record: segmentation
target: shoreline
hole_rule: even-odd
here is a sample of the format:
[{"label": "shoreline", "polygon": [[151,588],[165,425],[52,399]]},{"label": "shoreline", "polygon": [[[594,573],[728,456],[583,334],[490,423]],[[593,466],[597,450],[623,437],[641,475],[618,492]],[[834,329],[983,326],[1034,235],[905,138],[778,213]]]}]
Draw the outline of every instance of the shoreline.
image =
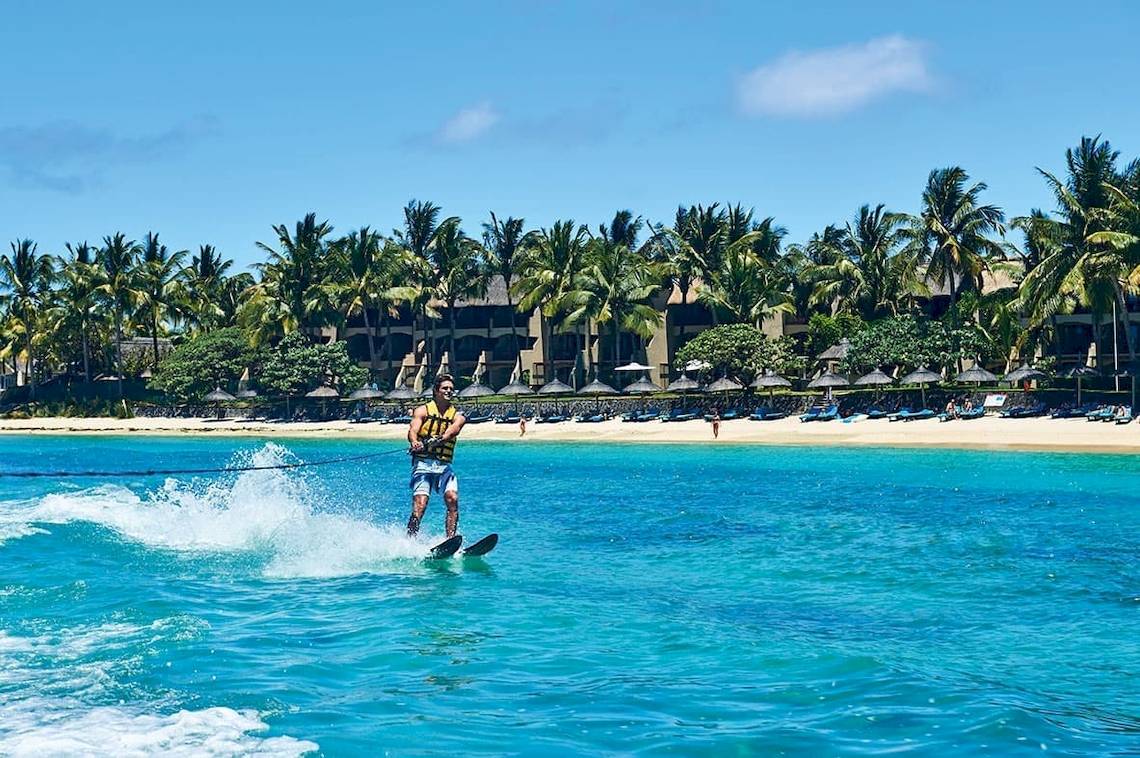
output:
[{"label": "shoreline", "polygon": [[[976,420],[895,422],[861,419],[848,424],[837,421],[801,423],[797,418],[760,422],[744,419],[722,422],[719,440],[713,438],[710,424],[704,421],[627,423],[616,419],[594,424],[567,422],[555,425],[528,423],[526,437],[519,437],[518,425],[487,423],[465,427],[464,440],[515,441],[519,444],[550,442],[598,442],[628,444],[749,444],[771,446],[804,446],[918,448],[1044,452],[1140,454],[1140,424],[1119,425],[1075,419],[1008,419],[989,417]],[[136,418],[132,419],[47,417],[22,420],[0,419],[0,436],[34,435],[41,436],[77,435],[88,436],[140,434],[156,436],[207,436],[310,439],[401,440],[407,431],[405,425],[355,424],[346,421],[308,422],[219,421],[197,418]]]}]

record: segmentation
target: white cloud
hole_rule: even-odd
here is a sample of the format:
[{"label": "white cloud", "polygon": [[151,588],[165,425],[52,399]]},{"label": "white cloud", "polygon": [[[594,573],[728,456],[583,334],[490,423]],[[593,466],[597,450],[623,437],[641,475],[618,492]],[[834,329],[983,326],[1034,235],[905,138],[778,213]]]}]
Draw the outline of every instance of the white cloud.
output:
[{"label": "white cloud", "polygon": [[441,143],[452,145],[466,143],[476,139],[485,134],[500,120],[500,115],[487,101],[471,107],[461,109],[441,126],[436,135],[436,140]]},{"label": "white cloud", "polygon": [[802,117],[831,115],[846,112],[893,92],[921,92],[930,90],[932,79],[927,67],[925,44],[897,35],[875,38],[865,43],[805,52],[793,51],[770,63],[760,66],[742,77],[737,88],[738,104],[745,114]]}]

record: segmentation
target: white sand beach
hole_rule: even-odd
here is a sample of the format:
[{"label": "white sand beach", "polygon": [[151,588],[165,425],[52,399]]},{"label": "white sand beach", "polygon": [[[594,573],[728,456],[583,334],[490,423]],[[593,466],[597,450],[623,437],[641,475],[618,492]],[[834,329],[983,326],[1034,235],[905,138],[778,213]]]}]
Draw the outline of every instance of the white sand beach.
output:
[{"label": "white sand beach", "polygon": [[[528,423],[526,435],[520,438],[518,425],[488,423],[468,426],[463,433],[464,440],[508,440],[523,444],[537,444],[548,441],[576,441],[629,443],[683,443],[916,447],[1130,453],[1140,453],[1140,423],[1121,425],[1077,419],[1058,420],[1046,418],[1012,419],[988,417],[979,420],[943,422],[933,420],[906,422],[861,419],[848,423],[838,421],[803,423],[795,418],[760,423],[744,419],[722,422],[719,439],[713,440],[711,425],[705,421],[629,423],[616,419],[594,424],[567,422],[552,425]],[[394,441],[403,439],[407,429],[404,425],[356,424],[345,421],[296,423],[175,418],[35,418],[24,420],[0,420],[0,434],[85,434],[224,435],[228,436],[373,439]]]}]

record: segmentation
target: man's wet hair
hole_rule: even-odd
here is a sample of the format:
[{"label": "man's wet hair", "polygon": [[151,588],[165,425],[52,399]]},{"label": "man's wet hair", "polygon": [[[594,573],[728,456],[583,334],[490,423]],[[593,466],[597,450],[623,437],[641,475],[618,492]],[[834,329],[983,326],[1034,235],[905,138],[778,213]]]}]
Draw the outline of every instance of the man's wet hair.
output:
[{"label": "man's wet hair", "polygon": [[437,391],[444,382],[451,382],[454,386],[454,380],[451,374],[439,374],[435,379],[433,385],[433,391]]}]

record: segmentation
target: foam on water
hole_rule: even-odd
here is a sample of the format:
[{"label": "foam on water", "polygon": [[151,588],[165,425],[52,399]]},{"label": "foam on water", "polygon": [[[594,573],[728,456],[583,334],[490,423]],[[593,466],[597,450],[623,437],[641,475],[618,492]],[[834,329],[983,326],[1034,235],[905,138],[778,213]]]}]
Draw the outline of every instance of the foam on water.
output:
[{"label": "foam on water", "polygon": [[0,701],[0,755],[24,756],[55,755],[223,755],[244,754],[294,756],[319,749],[315,743],[286,736],[265,738],[252,734],[268,728],[256,711],[216,707],[159,714],[140,705],[130,707],[87,704],[86,700],[97,700],[115,682],[114,669],[123,661],[109,656],[128,654],[151,642],[180,640],[200,632],[202,623],[184,616],[140,624],[117,622],[66,628],[34,635],[21,635],[0,631]]},{"label": "foam on water", "polygon": [[[253,553],[263,557],[263,575],[279,578],[340,576],[391,569],[395,560],[423,557],[426,544],[437,538],[431,535],[409,540],[399,525],[381,526],[354,515],[324,511],[315,506],[323,499],[321,493],[297,470],[245,471],[233,477],[213,481],[168,479],[161,487],[142,496],[121,485],[107,484],[85,490],[51,493],[32,503],[0,504],[0,541],[43,532],[41,525],[86,522],[110,529],[129,540],[155,548],[194,553]],[[270,443],[255,452],[237,457],[236,465],[273,466],[296,461],[286,448]]]},{"label": "foam on water", "polygon": [[119,707],[71,708],[59,702],[33,698],[12,706],[0,706],[0,754],[13,756],[88,755],[138,756],[147,755],[188,756],[253,754],[261,756],[295,756],[318,750],[316,743],[287,736],[261,737],[251,734],[268,728],[255,711],[216,707],[194,710],[182,710],[166,715],[143,713]]}]

